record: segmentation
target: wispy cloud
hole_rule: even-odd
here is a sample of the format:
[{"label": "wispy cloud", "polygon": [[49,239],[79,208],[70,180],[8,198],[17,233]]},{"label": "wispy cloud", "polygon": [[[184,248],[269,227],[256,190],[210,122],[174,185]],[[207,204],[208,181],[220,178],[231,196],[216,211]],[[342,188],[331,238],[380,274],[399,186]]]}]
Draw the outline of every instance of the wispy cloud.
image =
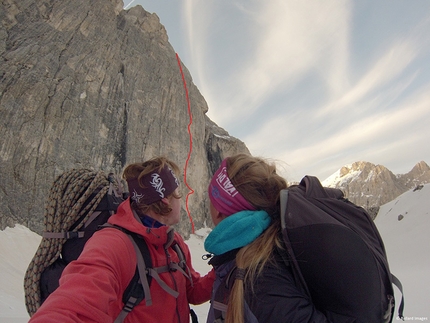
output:
[{"label": "wispy cloud", "polygon": [[[335,122],[337,127],[332,128],[329,135],[316,138],[307,144],[294,145],[294,140],[302,143],[301,136],[309,136],[309,132],[313,132],[312,128],[308,129],[305,124],[301,130],[302,120],[298,119],[298,126],[288,130],[287,116],[267,124],[260,131],[246,138],[245,142],[254,143],[254,153],[273,157],[285,161],[292,166],[290,172],[299,177],[309,173],[328,176],[343,164],[361,160],[384,164],[388,167],[408,163],[414,163],[429,156],[428,143],[430,132],[428,125],[430,118],[430,85],[416,91],[397,105],[388,110],[378,112],[345,124]],[[410,157],[420,150],[423,157],[410,161]],[[270,139],[266,134],[271,132],[273,134]],[[413,165],[405,165],[410,168],[404,171],[408,171]]]},{"label": "wispy cloud", "polygon": [[360,78],[356,85],[347,90],[340,98],[331,102],[319,111],[320,116],[325,115],[328,113],[332,114],[337,113],[344,109],[348,109],[355,104],[366,98],[370,95],[374,95],[390,82],[396,79],[409,65],[413,61],[417,54],[417,52],[413,45],[406,41],[402,41],[395,44],[384,53],[383,53],[381,58]]},{"label": "wispy cloud", "polygon": [[[210,88],[204,91],[208,96],[215,99],[208,101],[215,103],[217,108],[212,114],[216,120],[223,124],[228,124],[228,120],[236,119],[245,113],[249,114],[260,108],[264,108],[264,103],[274,93],[282,91],[293,86],[298,82],[308,73],[318,73],[328,80],[328,88],[337,93],[345,83],[347,72],[346,68],[348,59],[348,26],[349,16],[348,5],[337,6],[332,2],[300,2],[271,1],[259,3],[247,11],[248,17],[257,27],[253,29],[252,41],[256,43],[253,51],[248,53],[240,67],[231,74],[226,73],[230,78],[218,81],[232,85],[221,93],[211,94]],[[234,44],[232,44],[230,55],[234,56]]]}]

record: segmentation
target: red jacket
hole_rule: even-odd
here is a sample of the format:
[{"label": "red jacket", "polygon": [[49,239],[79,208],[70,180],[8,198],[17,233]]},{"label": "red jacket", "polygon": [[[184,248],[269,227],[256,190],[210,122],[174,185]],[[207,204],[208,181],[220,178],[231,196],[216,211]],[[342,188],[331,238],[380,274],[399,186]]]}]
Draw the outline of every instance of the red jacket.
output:
[{"label": "red jacket", "polygon": [[[136,271],[136,254],[128,237],[121,231],[111,228],[106,228],[96,232],[88,242],[79,258],[67,266],[62,275],[59,288],[45,301],[29,322],[34,323],[100,322],[104,323],[113,322],[123,308],[122,295]],[[215,278],[214,272],[210,271],[204,278],[192,268],[190,251],[180,235],[175,232],[175,239],[183,251],[192,276],[193,284],[179,271],[164,272],[160,274],[161,279],[170,287],[180,293],[177,298],[164,291],[153,278],[149,289],[152,297],[152,305],[147,307],[145,299],[127,315],[125,322],[142,322],[146,323],[159,322],[172,322],[189,323],[189,304],[200,304],[210,299],[213,282]],[[153,267],[165,266],[168,262],[163,246],[167,240],[167,226],[156,228],[146,228],[133,217],[128,199],[119,206],[117,213],[109,218],[109,223],[118,225],[124,228],[142,235],[146,240],[152,259]],[[178,262],[177,254],[170,247],[168,251],[174,262]]]}]

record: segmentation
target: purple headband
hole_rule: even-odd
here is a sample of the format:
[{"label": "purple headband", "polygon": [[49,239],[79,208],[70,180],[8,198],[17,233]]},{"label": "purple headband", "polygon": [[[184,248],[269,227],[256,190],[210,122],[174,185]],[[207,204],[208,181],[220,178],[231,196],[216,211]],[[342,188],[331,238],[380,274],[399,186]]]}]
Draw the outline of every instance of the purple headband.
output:
[{"label": "purple headband", "polygon": [[175,189],[179,186],[179,182],[173,171],[166,165],[161,171],[157,171],[144,175],[139,182],[138,178],[133,178],[127,181],[131,200],[148,205],[158,201],[168,196],[173,193]]},{"label": "purple headband", "polygon": [[227,171],[227,164],[225,158],[220,167],[213,176],[208,189],[209,197],[212,203],[216,210],[227,216],[245,210],[256,210],[256,208],[249,203],[236,189],[228,176]]}]

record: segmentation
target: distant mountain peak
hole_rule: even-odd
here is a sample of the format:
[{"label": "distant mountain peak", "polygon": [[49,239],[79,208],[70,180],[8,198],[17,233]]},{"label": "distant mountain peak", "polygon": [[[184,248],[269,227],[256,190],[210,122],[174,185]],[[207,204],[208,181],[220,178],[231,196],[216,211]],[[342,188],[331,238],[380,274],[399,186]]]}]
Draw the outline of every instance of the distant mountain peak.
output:
[{"label": "distant mountain peak", "polygon": [[378,165],[365,161],[358,161],[351,164],[345,165],[322,182],[323,186],[338,188],[344,192],[346,197],[354,203],[368,209],[377,208],[381,205],[387,203],[408,190],[422,184],[430,183],[430,167],[423,161],[416,164],[411,171],[406,174],[395,176],[389,169],[382,165]]},{"label": "distant mountain peak", "polygon": [[429,166],[426,162],[422,161],[418,162],[413,168],[410,173],[413,172],[421,173],[423,174],[430,171],[430,167]]}]

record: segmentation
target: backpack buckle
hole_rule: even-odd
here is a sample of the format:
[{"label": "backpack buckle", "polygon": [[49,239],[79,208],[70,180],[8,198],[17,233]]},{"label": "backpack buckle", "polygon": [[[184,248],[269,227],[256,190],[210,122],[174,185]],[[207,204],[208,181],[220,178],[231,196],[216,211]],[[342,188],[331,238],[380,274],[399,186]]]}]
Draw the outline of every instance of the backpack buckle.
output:
[{"label": "backpack buckle", "polygon": [[72,231],[66,232],[66,236],[65,234],[66,239],[70,239],[81,238],[84,236],[84,232]]}]

